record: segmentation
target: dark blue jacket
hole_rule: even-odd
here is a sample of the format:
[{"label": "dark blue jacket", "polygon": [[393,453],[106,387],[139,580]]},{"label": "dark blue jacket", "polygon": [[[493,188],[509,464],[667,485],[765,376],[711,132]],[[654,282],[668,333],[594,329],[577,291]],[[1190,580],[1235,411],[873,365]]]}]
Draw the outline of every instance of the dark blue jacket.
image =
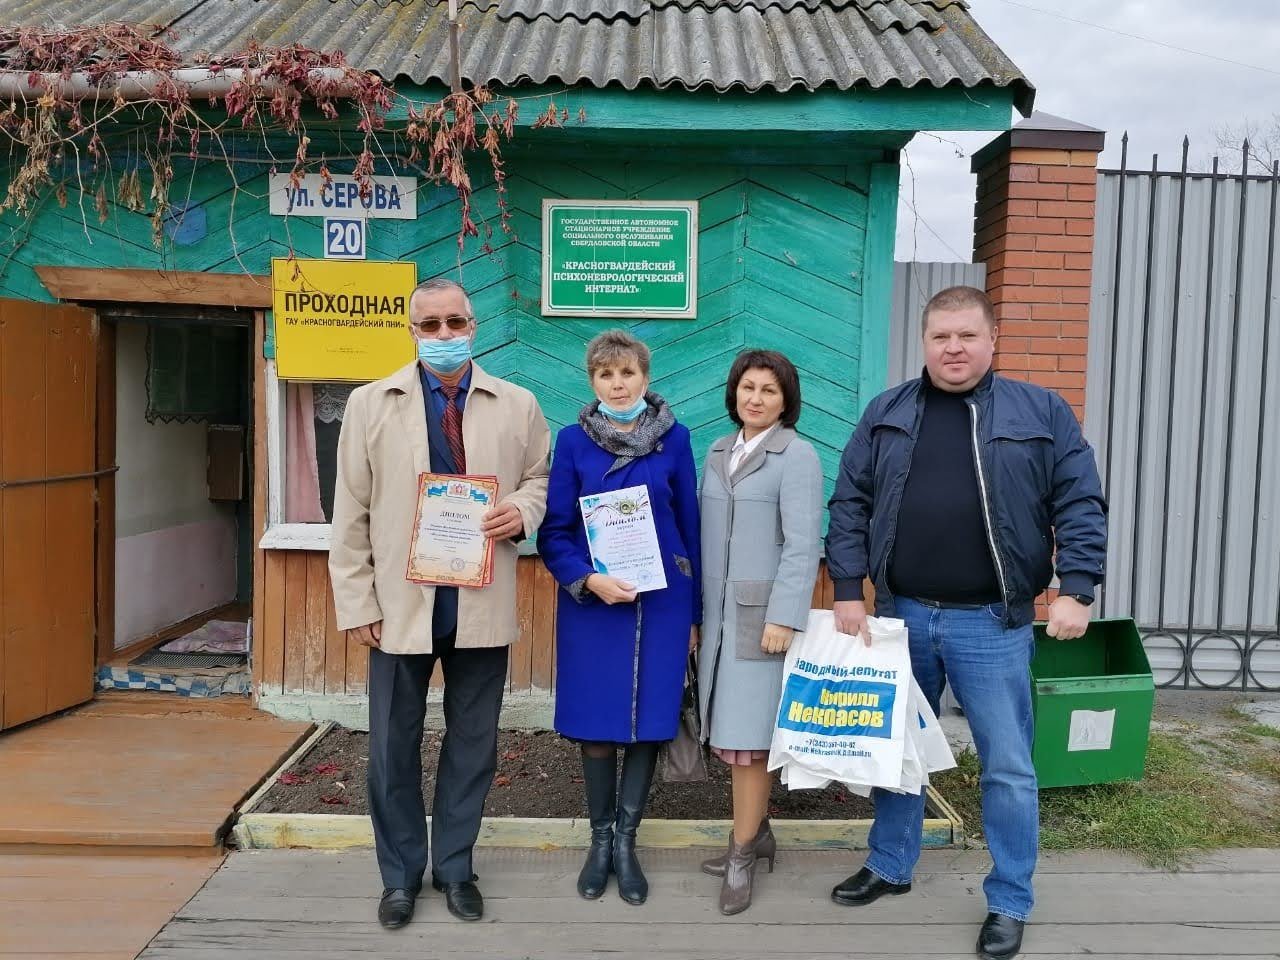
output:
[{"label": "dark blue jacket", "polygon": [[[1084,439],[1073,411],[1059,395],[1041,387],[988,373],[968,401],[985,522],[1010,626],[1023,626],[1034,618],[1034,600],[1051,582],[1055,560],[1062,594],[1091,594],[1103,578],[1106,553],[1106,506],[1092,449]],[[918,377],[878,395],[866,408],[843,454],[837,483],[829,505],[830,520],[826,543],[829,574],[835,582],[836,600],[860,598],[863,578],[869,576],[875,585],[877,613],[891,616],[893,607],[887,576],[902,496],[924,410],[923,382]],[[939,531],[939,547],[945,549],[945,531]]]}]

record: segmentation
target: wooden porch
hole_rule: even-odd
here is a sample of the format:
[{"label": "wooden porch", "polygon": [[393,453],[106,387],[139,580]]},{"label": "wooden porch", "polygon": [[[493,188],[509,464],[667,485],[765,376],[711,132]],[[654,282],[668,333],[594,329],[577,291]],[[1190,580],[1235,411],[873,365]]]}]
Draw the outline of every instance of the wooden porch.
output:
[{"label": "wooden porch", "polygon": [[7,732],[0,740],[0,770],[4,770],[4,788],[0,792],[0,851],[5,844],[212,848],[220,845],[235,806],[261,782],[310,730],[309,724],[288,722],[255,710],[243,696],[199,699],[148,692],[108,692],[81,708]]},{"label": "wooden porch", "polygon": [[[415,920],[403,931],[383,931],[375,921],[379,883],[372,850],[335,854],[291,850],[235,853],[142,954],[143,960],[254,960],[305,954],[311,960],[363,957],[503,958],[526,957],[577,960],[608,955],[616,960],[742,960],[746,958],[971,958],[985,907],[981,884],[990,862],[984,851],[925,851],[912,893],[860,909],[832,905],[828,890],[862,863],[861,853],[780,851],[776,873],[758,875],[755,905],[739,916],[725,919],[715,909],[719,883],[697,871],[705,850],[643,850],[641,855],[651,884],[649,903],[637,908],[622,902],[612,888],[600,901],[583,901],[573,888],[582,852],[484,849],[476,852],[476,869],[487,900],[484,923],[459,923],[446,912],[441,896],[428,889],[419,898]],[[1280,860],[1268,849],[1210,853],[1177,873],[1148,868],[1125,854],[1097,851],[1044,853],[1037,877],[1037,911],[1025,939],[1023,956],[1040,958],[1275,957],[1280,934],[1274,906],[1280,899]]]}]

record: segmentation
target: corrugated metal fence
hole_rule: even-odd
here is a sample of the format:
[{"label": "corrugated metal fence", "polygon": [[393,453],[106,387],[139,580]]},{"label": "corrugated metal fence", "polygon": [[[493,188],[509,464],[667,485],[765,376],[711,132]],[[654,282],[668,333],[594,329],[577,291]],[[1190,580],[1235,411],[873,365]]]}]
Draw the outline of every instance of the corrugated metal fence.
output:
[{"label": "corrugated metal fence", "polygon": [[892,386],[919,375],[924,365],[921,323],[924,306],[933,295],[951,286],[968,285],[985,289],[986,265],[954,262],[897,262],[894,271],[892,317],[890,333],[889,373],[886,385]]},{"label": "corrugated metal fence", "polygon": [[1109,572],[1099,611],[1102,616],[1132,616],[1139,622],[1158,682],[1170,686],[1280,690],[1280,365],[1277,360],[1277,195],[1280,177],[1217,173],[1187,173],[1185,154],[1180,172],[1100,172],[1090,330],[1086,432],[1097,451],[1111,506]]}]

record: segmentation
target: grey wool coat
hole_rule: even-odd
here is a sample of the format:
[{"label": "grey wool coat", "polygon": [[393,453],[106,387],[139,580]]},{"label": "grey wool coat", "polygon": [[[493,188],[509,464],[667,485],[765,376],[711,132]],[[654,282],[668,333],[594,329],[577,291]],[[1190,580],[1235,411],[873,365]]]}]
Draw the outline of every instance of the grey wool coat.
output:
[{"label": "grey wool coat", "polygon": [[768,750],[781,691],[784,654],[768,655],[761,648],[764,627],[769,622],[802,630],[807,624],[819,562],[823,503],[823,477],[817,452],[793,430],[780,426],[748,455],[731,478],[728,465],[737,433],[717,440],[709,451],[700,494],[704,618],[698,668],[702,732],[712,746],[738,750]]}]

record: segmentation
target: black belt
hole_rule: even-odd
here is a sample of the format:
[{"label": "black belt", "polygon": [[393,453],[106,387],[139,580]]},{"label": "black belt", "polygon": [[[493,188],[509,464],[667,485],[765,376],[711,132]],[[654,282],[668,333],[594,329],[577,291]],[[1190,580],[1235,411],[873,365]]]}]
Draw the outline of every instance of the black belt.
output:
[{"label": "black belt", "polygon": [[964,603],[940,601],[922,598],[913,598],[920,603],[931,607],[943,609],[966,610],[977,610],[982,609],[989,605],[984,603]]}]

